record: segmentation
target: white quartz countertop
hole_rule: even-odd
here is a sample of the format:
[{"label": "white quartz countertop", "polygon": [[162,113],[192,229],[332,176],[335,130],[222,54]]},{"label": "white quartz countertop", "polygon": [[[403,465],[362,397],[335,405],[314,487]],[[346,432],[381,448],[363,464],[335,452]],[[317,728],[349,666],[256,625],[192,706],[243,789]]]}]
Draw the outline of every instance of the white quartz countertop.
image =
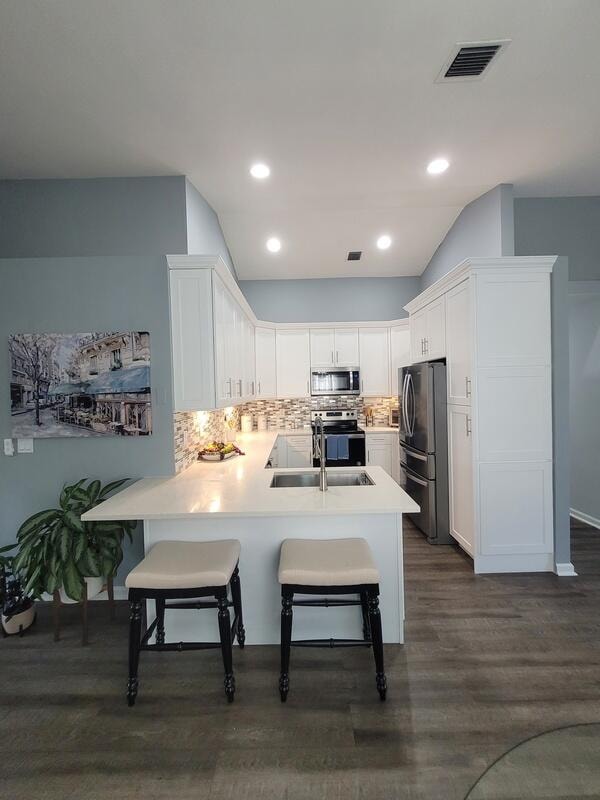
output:
[{"label": "white quartz countertop", "polygon": [[[296,430],[272,430],[238,435],[236,443],[247,454],[219,462],[197,462],[176,476],[139,480],[82,516],[85,521],[120,519],[157,519],[199,517],[215,515],[232,516],[284,516],[363,514],[393,514],[419,511],[419,507],[381,467],[371,466],[351,469],[366,471],[374,482],[373,486],[354,486],[330,487],[326,493],[312,487],[270,488],[273,474],[281,472],[309,472],[318,470],[264,469],[277,435],[292,435],[310,431]],[[341,469],[329,467],[328,474]]]}]

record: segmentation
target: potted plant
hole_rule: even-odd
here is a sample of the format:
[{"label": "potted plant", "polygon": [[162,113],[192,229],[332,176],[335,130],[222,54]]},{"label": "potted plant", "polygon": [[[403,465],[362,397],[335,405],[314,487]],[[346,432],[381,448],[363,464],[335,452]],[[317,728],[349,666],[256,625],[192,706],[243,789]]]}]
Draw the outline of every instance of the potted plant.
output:
[{"label": "potted plant", "polygon": [[22,635],[24,631],[32,625],[35,620],[34,602],[24,593],[21,582],[13,567],[13,556],[5,555],[15,548],[16,544],[11,544],[0,549],[0,591],[1,625],[3,636],[17,634]]},{"label": "potted plant", "polygon": [[108,424],[109,420],[108,417],[98,414],[91,416],[91,425],[92,429],[98,432],[105,432],[108,428]]},{"label": "potted plant", "polygon": [[84,583],[87,584],[87,597],[91,598],[101,591],[106,578],[114,575],[123,557],[122,544],[125,534],[130,538],[135,525],[135,521],[82,522],[81,515],[105,500],[110,493],[125,483],[127,479],[117,480],[102,487],[100,481],[82,479],[75,484],[64,487],[60,495],[59,508],[43,510],[35,514],[24,522],[19,529],[17,535],[19,550],[14,560],[14,568],[24,576],[25,592],[38,599],[45,591],[52,594],[57,590],[61,592],[61,600],[75,602],[82,600]]}]

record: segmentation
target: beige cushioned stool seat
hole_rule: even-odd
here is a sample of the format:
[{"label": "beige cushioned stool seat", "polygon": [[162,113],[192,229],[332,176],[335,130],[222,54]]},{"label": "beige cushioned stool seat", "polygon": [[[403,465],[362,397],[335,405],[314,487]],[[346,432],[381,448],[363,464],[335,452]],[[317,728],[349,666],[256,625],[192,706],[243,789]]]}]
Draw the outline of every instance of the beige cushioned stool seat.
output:
[{"label": "beige cushioned stool seat", "polygon": [[320,540],[308,539],[287,539],[282,542],[278,576],[280,584],[292,584],[312,586],[336,586],[366,584],[375,584],[379,582],[379,573],[373,559],[368,543],[362,538]]},{"label": "beige cushioned stool seat", "polygon": [[240,552],[240,543],[236,539],[204,542],[170,541],[163,541],[156,543],[142,561],[128,574],[125,583],[127,588],[166,589],[182,589],[221,586],[228,584],[239,558]]}]

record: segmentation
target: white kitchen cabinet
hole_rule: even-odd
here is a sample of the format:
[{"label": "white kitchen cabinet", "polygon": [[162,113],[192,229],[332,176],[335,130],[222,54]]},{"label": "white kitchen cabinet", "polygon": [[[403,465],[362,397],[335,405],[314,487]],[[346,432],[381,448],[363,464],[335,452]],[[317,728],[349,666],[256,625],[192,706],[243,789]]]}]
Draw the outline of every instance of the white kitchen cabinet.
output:
[{"label": "white kitchen cabinet", "polygon": [[393,440],[394,434],[382,433],[384,434],[371,434],[366,432],[366,457],[367,465],[382,467],[389,475],[393,477],[394,469],[393,459],[394,455],[394,444]]},{"label": "white kitchen cabinet", "polygon": [[473,556],[475,551],[474,542],[474,497],[473,450],[471,409],[464,405],[448,405],[449,493],[450,533],[463,549]]},{"label": "white kitchen cabinet", "polygon": [[335,351],[335,366],[344,367],[352,367],[356,368],[359,364],[359,333],[358,328],[341,328],[335,330],[334,353]]},{"label": "white kitchen cabinet", "polygon": [[330,369],[338,367],[357,367],[359,363],[359,353],[358,328],[342,328],[338,329],[328,328],[310,328],[311,369]]},{"label": "white kitchen cabinet", "polygon": [[470,281],[467,279],[446,293],[446,341],[447,363],[447,384],[448,404],[471,405],[473,364],[472,360],[473,338],[471,329],[470,298]]},{"label": "white kitchen cabinet", "polygon": [[443,358],[446,354],[445,329],[445,297],[441,296],[410,316],[411,343],[411,353],[413,362],[419,362]]},{"label": "white kitchen cabinet", "polygon": [[243,333],[243,351],[244,355],[243,366],[243,393],[246,401],[252,401],[256,399],[256,369],[255,346],[255,328],[253,323],[244,314],[242,327]]},{"label": "white kitchen cabinet", "polygon": [[297,398],[310,396],[310,342],[308,329],[278,329],[276,333],[277,397],[282,398]]},{"label": "white kitchen cabinet", "polygon": [[361,392],[363,396],[388,397],[390,393],[390,361],[389,338],[389,328],[371,327],[359,329],[359,343]]},{"label": "white kitchen cabinet", "polygon": [[312,467],[312,435],[296,435],[285,437],[287,448],[287,462],[286,466],[289,468],[303,468]]},{"label": "white kitchen cabinet", "polygon": [[276,373],[276,336],[275,329],[269,328],[255,327],[255,353],[256,375],[256,398],[261,399],[274,398],[277,396]]},{"label": "white kitchen cabinet", "polygon": [[400,368],[410,365],[412,362],[410,348],[410,331],[408,325],[403,326],[394,326],[390,328],[391,371],[391,397],[398,397],[399,393],[398,380],[398,372]]},{"label": "white kitchen cabinet", "polygon": [[334,329],[328,328],[310,328],[310,363],[312,369],[325,369],[332,368],[335,364],[335,333]]}]

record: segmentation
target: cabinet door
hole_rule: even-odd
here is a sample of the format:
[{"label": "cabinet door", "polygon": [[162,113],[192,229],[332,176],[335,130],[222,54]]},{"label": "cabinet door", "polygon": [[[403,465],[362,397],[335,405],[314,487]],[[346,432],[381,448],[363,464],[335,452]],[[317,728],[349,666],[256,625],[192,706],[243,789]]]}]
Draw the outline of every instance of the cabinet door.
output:
[{"label": "cabinet door", "polygon": [[232,336],[228,339],[227,346],[229,370],[232,379],[233,391],[233,401],[235,405],[243,401],[244,349],[244,316],[240,308],[227,291],[231,308],[230,314],[232,319]]},{"label": "cabinet door", "polygon": [[387,397],[390,393],[389,328],[360,328],[359,334],[361,393],[364,396],[372,396]]},{"label": "cabinet door", "polygon": [[366,444],[367,450],[367,465],[374,466],[381,466],[391,477],[393,470],[393,445],[391,436],[367,436]]},{"label": "cabinet door", "polygon": [[173,366],[174,411],[210,409],[215,407],[215,367],[213,317],[211,298],[211,271],[206,269],[193,270],[179,269],[171,270],[169,274],[171,318],[171,333]]},{"label": "cabinet door", "polygon": [[474,555],[474,501],[473,478],[473,452],[471,430],[471,409],[463,405],[448,406],[449,485],[450,533],[469,554]]},{"label": "cabinet door", "polygon": [[445,331],[446,327],[445,322],[445,297],[442,297],[426,306],[425,341],[425,350],[427,359],[432,359],[444,357],[446,353]]},{"label": "cabinet door", "polygon": [[354,367],[359,366],[359,341],[358,328],[335,329],[335,366]]},{"label": "cabinet door", "polygon": [[333,329],[310,329],[310,358],[311,368],[320,369],[333,367],[335,363],[335,334]]},{"label": "cabinet door", "polygon": [[309,381],[310,377],[310,346],[308,329],[292,329],[290,330],[276,330],[277,391],[277,396],[281,398],[291,398],[306,397],[310,395]]},{"label": "cabinet door", "polygon": [[286,436],[287,452],[287,468],[301,468],[312,467],[312,436]]},{"label": "cabinet door", "polygon": [[256,397],[260,399],[273,398],[277,397],[276,384],[276,354],[275,329],[263,328],[257,327],[255,331],[256,384]]},{"label": "cabinet door", "polygon": [[410,341],[410,331],[408,326],[395,326],[390,329],[391,369],[391,397],[398,397],[399,393],[398,380],[398,370],[411,364]]},{"label": "cabinet door", "polygon": [[472,366],[471,351],[470,281],[466,280],[447,293],[446,298],[446,331],[448,404],[471,405]]},{"label": "cabinet door", "polygon": [[233,348],[232,341],[235,329],[233,309],[233,302],[224,285],[218,277],[214,276],[213,290],[214,296],[213,308],[214,312],[214,334],[215,384],[216,406],[222,408],[234,403]]},{"label": "cabinet door", "polygon": [[256,396],[255,355],[255,341],[254,326],[250,320],[244,315],[243,321],[244,357],[243,371],[244,375],[243,392],[246,401],[254,400]]},{"label": "cabinet door", "polygon": [[426,324],[427,322],[425,309],[422,309],[409,316],[410,343],[411,361],[415,363],[427,360],[427,355],[425,349],[425,342],[427,333]]}]

